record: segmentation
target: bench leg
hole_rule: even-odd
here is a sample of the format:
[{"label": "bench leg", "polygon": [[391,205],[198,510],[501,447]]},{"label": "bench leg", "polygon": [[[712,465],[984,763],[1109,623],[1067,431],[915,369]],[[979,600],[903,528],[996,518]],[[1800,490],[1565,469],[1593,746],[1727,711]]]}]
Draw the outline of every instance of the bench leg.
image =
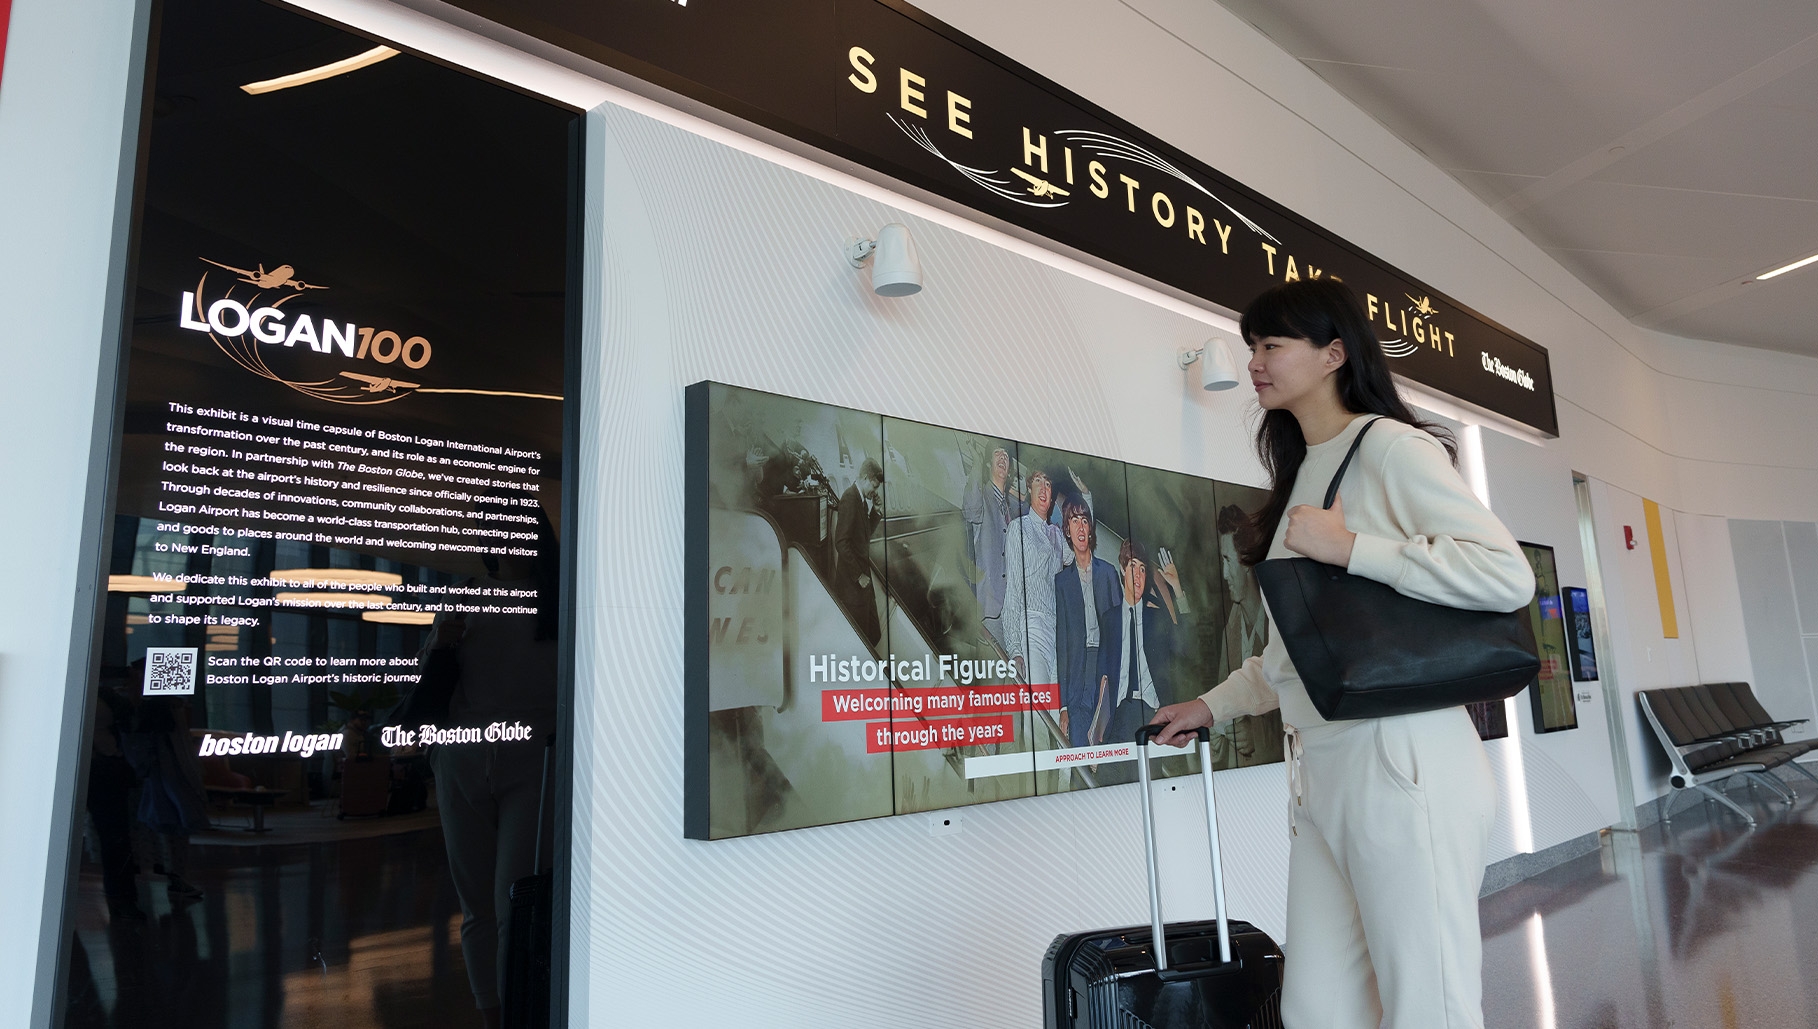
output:
[{"label": "bench leg", "polygon": [[1815,773],[1803,763],[1796,761],[1791,761],[1786,764],[1794,769],[1794,770],[1817,783],[1818,781],[1818,773]]},{"label": "bench leg", "polygon": [[1729,797],[1723,793],[1704,784],[1696,784],[1692,787],[1700,791],[1731,809],[1743,819],[1751,829],[1757,825],[1754,817]]},{"label": "bench leg", "polygon": [[1781,781],[1775,776],[1762,772],[1744,773],[1753,782],[1758,782],[1770,790],[1785,803],[1792,804],[1796,798],[1790,786]]}]

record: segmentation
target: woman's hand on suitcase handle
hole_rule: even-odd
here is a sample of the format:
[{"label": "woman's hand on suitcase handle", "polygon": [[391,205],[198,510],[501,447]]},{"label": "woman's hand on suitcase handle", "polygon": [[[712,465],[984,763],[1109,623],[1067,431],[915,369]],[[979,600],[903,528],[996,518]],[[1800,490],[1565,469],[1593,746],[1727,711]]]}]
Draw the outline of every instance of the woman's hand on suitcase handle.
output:
[{"label": "woman's hand on suitcase handle", "polygon": [[1196,729],[1210,726],[1213,721],[1212,711],[1202,700],[1197,698],[1188,701],[1159,708],[1149,724],[1166,726],[1155,742],[1169,746],[1182,747],[1195,738]]}]

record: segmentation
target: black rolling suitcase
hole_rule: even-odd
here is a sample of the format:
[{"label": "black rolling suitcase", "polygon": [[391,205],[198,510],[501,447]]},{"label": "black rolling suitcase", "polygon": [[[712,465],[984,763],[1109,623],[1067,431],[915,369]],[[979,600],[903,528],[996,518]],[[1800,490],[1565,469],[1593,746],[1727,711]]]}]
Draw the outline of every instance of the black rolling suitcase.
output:
[{"label": "black rolling suitcase", "polygon": [[1162,923],[1147,745],[1161,727],[1145,726],[1136,734],[1152,924],[1058,936],[1047,951],[1043,965],[1045,1029],[1185,1029],[1279,1029],[1283,954],[1267,934],[1244,922],[1227,920],[1218,840],[1209,729],[1198,729],[1198,748],[1204,783],[1213,876],[1216,920]]},{"label": "black rolling suitcase", "polygon": [[552,734],[545,743],[537,820],[538,837],[534,851],[534,874],[517,879],[511,886],[505,974],[501,1013],[504,1029],[547,1029],[551,1023],[551,988],[553,905],[553,871],[545,871],[541,861],[542,817],[549,776],[549,764],[555,740]]}]

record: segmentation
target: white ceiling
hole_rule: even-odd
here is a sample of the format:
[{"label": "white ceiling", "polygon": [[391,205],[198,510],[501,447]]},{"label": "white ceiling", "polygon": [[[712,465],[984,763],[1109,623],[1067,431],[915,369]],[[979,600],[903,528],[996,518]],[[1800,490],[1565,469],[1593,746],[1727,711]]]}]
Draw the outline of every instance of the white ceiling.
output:
[{"label": "white ceiling", "polygon": [[1813,0],[1502,0],[1221,0],[1367,112],[1445,169],[1636,323],[1674,334],[1818,356],[1818,264],[1760,283],[1754,276],[1818,252],[1818,3]]}]

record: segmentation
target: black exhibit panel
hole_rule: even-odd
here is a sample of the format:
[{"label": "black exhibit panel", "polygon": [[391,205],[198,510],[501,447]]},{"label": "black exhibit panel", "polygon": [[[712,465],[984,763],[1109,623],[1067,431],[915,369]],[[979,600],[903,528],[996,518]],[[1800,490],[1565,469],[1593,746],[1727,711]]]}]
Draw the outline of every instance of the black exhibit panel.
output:
[{"label": "black exhibit panel", "polygon": [[281,8],[248,0],[163,0],[154,44],[136,239],[99,671],[90,688],[78,859],[72,866],[58,1017],[64,1027],[463,1026],[549,1024],[551,940],[566,937],[565,906],[550,901],[552,876],[567,872],[553,841],[566,837],[569,637],[561,611],[563,477],[569,384],[570,219],[579,127],[575,113]]}]

